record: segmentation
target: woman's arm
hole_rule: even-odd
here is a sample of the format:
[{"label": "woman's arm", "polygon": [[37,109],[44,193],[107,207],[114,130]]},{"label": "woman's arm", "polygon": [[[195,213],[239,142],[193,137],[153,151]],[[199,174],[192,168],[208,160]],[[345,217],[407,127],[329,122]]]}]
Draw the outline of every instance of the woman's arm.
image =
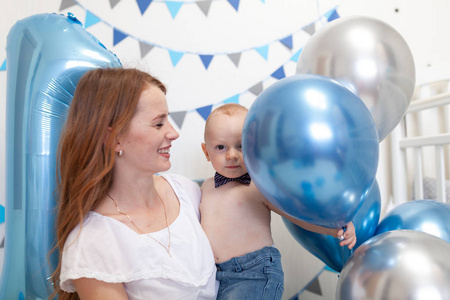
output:
[{"label": "woman's arm", "polygon": [[81,300],[103,300],[116,299],[114,300],[128,299],[125,289],[122,283],[108,283],[94,279],[88,278],[82,278],[73,280],[76,290]]}]

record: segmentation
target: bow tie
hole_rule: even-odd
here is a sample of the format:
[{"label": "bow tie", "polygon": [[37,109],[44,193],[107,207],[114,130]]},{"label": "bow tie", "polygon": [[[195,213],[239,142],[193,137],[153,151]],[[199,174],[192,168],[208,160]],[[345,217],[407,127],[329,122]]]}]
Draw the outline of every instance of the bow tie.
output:
[{"label": "bow tie", "polygon": [[236,178],[229,178],[222,175],[217,172],[216,171],[214,178],[215,184],[215,188],[216,188],[227,183],[231,181],[236,181],[243,184],[250,184],[251,180],[251,179],[248,173]]}]

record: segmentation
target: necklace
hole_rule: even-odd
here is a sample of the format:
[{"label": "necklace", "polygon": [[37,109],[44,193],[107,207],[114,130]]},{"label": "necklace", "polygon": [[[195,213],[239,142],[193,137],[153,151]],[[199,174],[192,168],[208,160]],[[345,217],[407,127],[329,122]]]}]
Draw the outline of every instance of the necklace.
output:
[{"label": "necklace", "polygon": [[164,209],[166,226],[168,231],[168,239],[169,239],[168,243],[168,247],[165,246],[159,241],[148,233],[146,233],[134,223],[129,215],[121,211],[118,206],[115,200],[107,193],[106,194],[114,203],[115,206],[119,214],[126,216],[132,225],[137,229],[139,233],[144,234],[149,237],[155,241],[164,248],[170,257],[172,257],[170,253],[171,239],[170,227],[169,229],[167,214],[165,205],[158,193],[159,192],[156,192],[158,197],[162,204]]}]

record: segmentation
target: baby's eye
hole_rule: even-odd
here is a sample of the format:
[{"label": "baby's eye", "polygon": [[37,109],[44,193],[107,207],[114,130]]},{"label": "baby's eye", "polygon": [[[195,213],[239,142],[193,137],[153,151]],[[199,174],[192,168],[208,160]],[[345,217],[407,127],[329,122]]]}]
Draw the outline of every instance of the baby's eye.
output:
[{"label": "baby's eye", "polygon": [[225,146],[223,145],[218,145],[217,144],[216,149],[220,150],[224,150],[225,148]]},{"label": "baby's eye", "polygon": [[243,145],[239,144],[235,147],[239,150],[242,150],[242,146]]}]

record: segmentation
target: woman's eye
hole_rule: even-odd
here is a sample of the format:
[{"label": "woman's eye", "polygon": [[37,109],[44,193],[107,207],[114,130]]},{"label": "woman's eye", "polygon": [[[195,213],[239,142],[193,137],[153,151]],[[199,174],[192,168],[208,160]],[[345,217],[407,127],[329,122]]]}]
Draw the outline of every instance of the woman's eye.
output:
[{"label": "woman's eye", "polygon": [[163,123],[159,123],[155,125],[156,127],[160,128],[164,126],[164,124]]}]

